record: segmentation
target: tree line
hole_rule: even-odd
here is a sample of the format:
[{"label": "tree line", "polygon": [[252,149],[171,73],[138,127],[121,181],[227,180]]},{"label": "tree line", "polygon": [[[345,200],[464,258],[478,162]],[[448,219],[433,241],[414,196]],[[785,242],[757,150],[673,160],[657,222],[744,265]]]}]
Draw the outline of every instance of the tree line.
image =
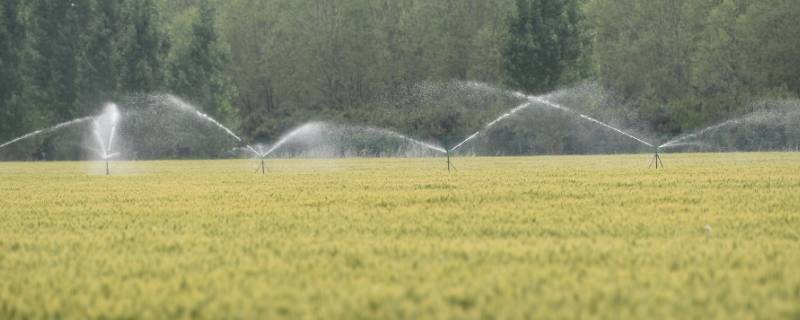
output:
[{"label": "tree line", "polygon": [[[751,99],[793,97],[800,93],[800,26],[793,21],[800,13],[798,1],[770,0],[226,0],[4,0],[0,11],[0,140],[97,111],[104,101],[118,100],[133,93],[168,92],[183,97],[252,141],[270,141],[294,126],[312,119],[386,127],[449,145],[508,108],[508,98],[478,98],[479,103],[450,97],[454,89],[445,84],[433,98],[411,99],[423,86],[460,80],[484,82],[494,86],[537,94],[588,82],[597,83],[606,92],[602,102],[592,101],[592,113],[622,115],[621,125],[643,127],[668,136],[748,111]],[[550,150],[559,151],[570,137],[556,137]]]}]

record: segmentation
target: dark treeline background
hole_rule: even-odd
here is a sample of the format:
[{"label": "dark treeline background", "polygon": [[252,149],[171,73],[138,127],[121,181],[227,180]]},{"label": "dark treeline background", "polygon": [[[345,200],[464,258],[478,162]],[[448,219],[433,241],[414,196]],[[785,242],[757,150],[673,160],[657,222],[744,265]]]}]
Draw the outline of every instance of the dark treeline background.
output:
[{"label": "dark treeline background", "polygon": [[795,20],[800,14],[800,1],[772,0],[212,0],[3,0],[0,9],[0,141],[64,121],[98,112],[103,103],[136,93],[166,92],[181,96],[242,134],[248,140],[271,141],[290,128],[313,119],[381,126],[450,145],[496,115],[497,106],[466,113],[458,102],[403,104],[403,96],[425,83],[473,80],[530,93],[542,93],[583,83],[596,83],[613,98],[615,112],[659,135],[669,136],[750,111],[754,99],[796,97],[800,92],[800,25]]}]

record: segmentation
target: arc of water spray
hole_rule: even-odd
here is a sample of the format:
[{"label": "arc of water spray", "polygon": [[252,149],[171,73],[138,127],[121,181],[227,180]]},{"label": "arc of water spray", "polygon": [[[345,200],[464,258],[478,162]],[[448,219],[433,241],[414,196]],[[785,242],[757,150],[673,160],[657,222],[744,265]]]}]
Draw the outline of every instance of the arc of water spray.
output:
[{"label": "arc of water spray", "polygon": [[365,130],[376,132],[394,137],[408,142],[443,154],[445,154],[449,151],[441,147],[419,140],[410,137],[406,135],[401,134],[397,132],[385,129],[381,129],[372,127],[366,127]]},{"label": "arc of water spray", "polygon": [[[261,159],[259,170],[264,174],[265,168],[264,159],[293,139],[302,134],[320,130],[333,125],[323,122],[308,122],[293,129],[281,137],[265,151],[259,147],[258,150],[248,145],[245,147],[249,150],[256,156]],[[393,137],[443,154],[448,154],[447,150],[441,147],[412,138],[394,131],[371,127],[354,127],[368,132],[372,132]]]},{"label": "arc of water spray", "polygon": [[300,126],[292,130],[287,134],[283,136],[275,143],[265,152],[258,155],[263,158],[269,155],[273,152],[296,136],[302,133],[307,132],[311,130],[316,128],[321,123],[314,122],[310,122],[312,123],[307,123]]},{"label": "arc of water spray", "polygon": [[93,117],[83,117],[60,123],[51,127],[34,131],[13,139],[0,145],[0,149],[13,144],[20,141],[31,138],[38,135],[47,133],[55,131],[65,127],[82,123],[94,119]]},{"label": "arc of water spray", "polygon": [[[212,117],[198,110],[193,106],[187,102],[176,96],[169,94],[161,96],[155,96],[158,98],[165,99],[170,104],[182,110],[191,112],[198,117],[216,126],[232,137],[238,142],[244,144],[244,140],[227,127],[222,124]],[[261,154],[250,145],[245,143],[245,148],[252,152],[256,155],[263,158],[265,155]]]},{"label": "arc of water spray", "polygon": [[454,151],[458,149],[468,142],[472,140],[496,124],[510,117],[516,113],[532,106],[534,102],[543,104],[549,107],[576,115],[583,119],[607,128],[632,139],[649,147],[654,148],[656,147],[654,145],[629,133],[587,115],[583,114],[539,96],[527,96],[519,92],[511,92],[512,95],[518,98],[529,100],[529,101],[514,108],[490,122],[481,130],[476,132],[454,146],[448,151]]},{"label": "arc of water spray", "polygon": [[641,143],[651,148],[655,148],[654,145],[644,140],[622,130],[589,116],[582,114],[571,109],[555,103],[541,97],[532,96],[528,98],[544,104],[550,107],[567,112],[575,114],[584,119],[592,122],[607,128]]},{"label": "arc of water spray", "polygon": [[527,102],[512,109],[511,110],[485,125],[483,129],[476,132],[471,135],[464,140],[457,144],[453,147],[449,149],[450,152],[455,151],[468,142],[479,136],[483,132],[494,126],[496,124],[522,110],[528,108],[533,104],[531,102]]},{"label": "arc of water spray", "polygon": [[700,136],[706,133],[723,127],[741,123],[737,120],[728,120],[723,122],[706,128],[696,132],[683,135],[668,141],[660,145],[658,148],[667,148],[676,146],[680,146],[684,144],[683,142],[690,139]]},{"label": "arc of water spray", "polygon": [[[322,122],[309,122],[293,129],[288,133],[283,136],[266,151],[264,152],[259,152],[251,148],[251,151],[260,157],[265,157],[271,154],[300,134],[306,133],[313,130],[320,130],[329,124]],[[394,131],[371,127],[356,127],[366,131],[373,132],[397,138],[416,145],[444,154],[448,153],[444,148],[418,140]]]}]

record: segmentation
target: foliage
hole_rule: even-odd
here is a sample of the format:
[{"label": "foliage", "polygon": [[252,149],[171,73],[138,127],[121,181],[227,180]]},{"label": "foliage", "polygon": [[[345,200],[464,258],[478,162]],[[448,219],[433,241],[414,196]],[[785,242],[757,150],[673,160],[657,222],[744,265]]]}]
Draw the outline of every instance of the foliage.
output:
[{"label": "foliage", "polygon": [[[793,19],[800,14],[800,2],[779,0],[494,0],[328,0],[229,0],[120,0],[7,1],[0,8],[0,141],[75,118],[93,115],[108,101],[123,101],[132,95],[171,93],[193,103],[253,143],[273,141],[288,130],[308,121],[329,121],[366,126],[382,126],[445,145],[475,131],[499,114],[502,103],[462,106],[459,97],[402,105],[420,84],[477,81],[539,94],[596,80],[611,99],[591,102],[579,109],[595,108],[594,114],[612,114],[622,127],[652,132],[654,136],[668,137],[751,112],[753,100],[794,98],[800,95],[798,44],[800,29]],[[562,140],[549,150],[595,151],[560,133],[547,140]],[[32,140],[28,153],[55,148],[58,137]],[[67,152],[61,158],[81,159],[81,153]],[[516,151],[530,142],[518,141]],[[540,124],[549,128],[559,123]]]},{"label": "foliage", "polygon": [[[243,131],[253,139],[269,141],[293,127],[310,120],[338,120],[365,125],[379,125],[398,105],[384,103],[386,97],[403,99],[402,95],[422,82],[472,79],[493,82],[499,82],[499,41],[505,33],[505,17],[509,1],[408,1],[340,0],[320,2],[308,1],[261,1],[235,0],[224,5],[223,23],[224,35],[231,48],[231,75],[239,90],[239,107]],[[447,108],[428,104],[420,113],[446,112]],[[391,128],[403,128],[409,126],[404,116],[392,120]],[[444,140],[442,135],[431,138]]]},{"label": "foliage", "polygon": [[576,81],[568,77],[581,72],[579,62],[585,46],[583,32],[580,28],[582,19],[578,0],[516,0],[516,15],[510,19],[509,35],[503,49],[504,66],[510,86],[532,93],[545,93],[565,84]]},{"label": "foliage", "polygon": [[227,52],[220,40],[216,24],[216,9],[206,0],[198,2],[197,7],[186,10],[179,16],[175,17],[172,26],[172,46],[167,61],[166,82],[170,91],[179,96],[188,97],[197,104],[204,107],[205,111],[213,117],[230,122],[235,115],[232,103],[234,92],[230,80],[224,70],[228,62]]},{"label": "foliage", "polygon": [[795,1],[771,1],[737,0],[710,1],[638,0],[608,1],[595,0],[590,2],[586,10],[590,15],[596,34],[594,41],[594,62],[597,66],[600,79],[604,86],[619,95],[659,131],[674,134],[748,112],[749,101],[767,97],[797,96],[800,92],[797,77],[798,56],[792,53],[800,42],[800,31],[793,19],[800,13],[800,5]]}]

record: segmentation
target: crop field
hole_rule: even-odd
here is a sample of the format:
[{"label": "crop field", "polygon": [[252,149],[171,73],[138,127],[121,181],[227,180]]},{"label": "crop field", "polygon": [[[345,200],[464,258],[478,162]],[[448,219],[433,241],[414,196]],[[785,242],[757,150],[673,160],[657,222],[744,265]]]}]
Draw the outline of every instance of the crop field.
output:
[{"label": "crop field", "polygon": [[649,155],[528,157],[510,158],[453,158],[458,171],[448,174],[443,158],[268,160],[267,175],[253,173],[258,164],[249,160],[131,162],[111,163],[112,176],[97,174],[101,165],[82,162],[38,163],[0,163],[0,318],[472,318],[624,318],[647,319],[680,318],[800,318],[800,153],[733,153],[729,154],[665,154],[666,170],[647,169]]}]

